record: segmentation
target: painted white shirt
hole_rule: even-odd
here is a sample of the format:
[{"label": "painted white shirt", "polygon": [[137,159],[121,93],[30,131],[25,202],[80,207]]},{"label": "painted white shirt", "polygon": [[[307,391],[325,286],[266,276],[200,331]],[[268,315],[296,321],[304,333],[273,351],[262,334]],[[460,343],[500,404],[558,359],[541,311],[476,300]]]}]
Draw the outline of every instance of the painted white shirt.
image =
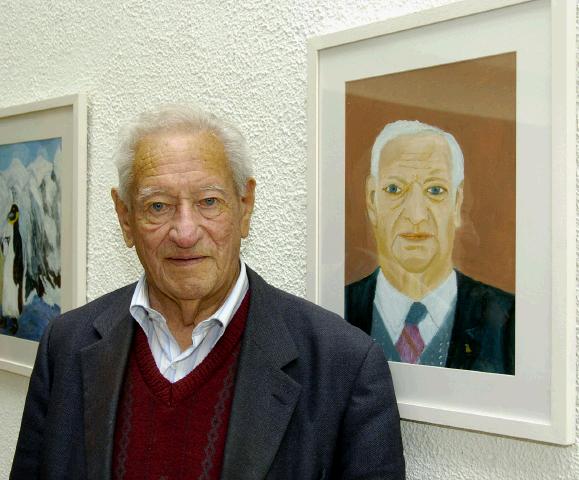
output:
[{"label": "painted white shirt", "polygon": [[[427,346],[437,333],[455,305],[457,296],[457,285],[456,272],[453,270],[446,280],[434,290],[418,301],[425,305],[427,312],[426,317],[419,323],[418,328],[425,344]],[[397,342],[404,328],[406,317],[414,300],[401,293],[391,285],[380,270],[377,280],[374,303],[382,319],[393,344]]]},{"label": "painted white shirt", "polygon": [[182,352],[169,329],[166,320],[163,315],[150,306],[147,283],[144,273],[139,280],[132,298],[130,308],[130,313],[144,331],[153,356],[160,373],[168,380],[174,383],[185,377],[204,360],[222,336],[242,302],[249,288],[248,278],[244,262],[240,262],[241,266],[238,278],[233,288],[219,309],[209,318],[199,323],[192,332],[192,345]]}]

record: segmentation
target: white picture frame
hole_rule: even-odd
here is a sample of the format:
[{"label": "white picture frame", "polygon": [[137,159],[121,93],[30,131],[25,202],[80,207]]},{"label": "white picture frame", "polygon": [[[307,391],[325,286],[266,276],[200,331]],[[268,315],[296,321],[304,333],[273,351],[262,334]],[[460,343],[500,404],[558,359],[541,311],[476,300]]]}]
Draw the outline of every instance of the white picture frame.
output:
[{"label": "white picture frame", "polygon": [[[514,51],[517,51],[516,220],[516,375],[504,375],[390,362],[401,418],[557,444],[573,444],[575,437],[575,267],[575,4],[562,0],[469,0],[348,30],[308,39],[308,217],[307,296],[311,300],[343,316],[345,247],[344,232],[345,82]],[[550,179],[544,189],[550,193],[537,201],[533,191],[536,175]],[[543,236],[532,233],[535,225],[549,225]],[[529,136],[528,124],[537,128],[541,135]]]},{"label": "white picture frame", "polygon": [[[57,98],[4,108],[0,109],[0,146],[41,141],[48,139],[60,139],[61,152],[60,159],[60,199],[61,203],[60,220],[60,313],[65,312],[86,303],[86,265],[87,139],[87,102],[85,94],[75,94]],[[0,369],[30,377],[39,342],[0,333]]]}]

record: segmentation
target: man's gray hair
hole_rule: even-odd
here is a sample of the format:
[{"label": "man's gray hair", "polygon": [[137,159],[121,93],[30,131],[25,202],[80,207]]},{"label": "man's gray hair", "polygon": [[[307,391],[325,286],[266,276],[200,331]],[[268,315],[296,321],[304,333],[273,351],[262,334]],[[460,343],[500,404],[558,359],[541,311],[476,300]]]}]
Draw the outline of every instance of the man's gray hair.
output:
[{"label": "man's gray hair", "polygon": [[422,133],[434,133],[443,137],[446,141],[449,147],[451,153],[452,169],[452,184],[455,192],[464,179],[464,159],[462,151],[458,143],[453,135],[437,127],[433,126],[418,121],[400,120],[386,125],[377,137],[372,148],[371,157],[371,174],[374,178],[378,177],[379,164],[381,153],[386,144],[398,137],[405,135],[412,135]]},{"label": "man's gray hair", "polygon": [[218,117],[195,106],[177,105],[163,105],[142,113],[126,125],[121,131],[118,146],[114,158],[118,170],[119,182],[119,196],[126,205],[130,206],[129,196],[134,178],[133,165],[135,153],[138,143],[145,137],[152,134],[167,132],[176,132],[197,133],[206,131],[215,134],[222,143],[229,162],[238,195],[244,195],[247,182],[253,175],[252,163],[245,139],[239,130],[232,124]]}]

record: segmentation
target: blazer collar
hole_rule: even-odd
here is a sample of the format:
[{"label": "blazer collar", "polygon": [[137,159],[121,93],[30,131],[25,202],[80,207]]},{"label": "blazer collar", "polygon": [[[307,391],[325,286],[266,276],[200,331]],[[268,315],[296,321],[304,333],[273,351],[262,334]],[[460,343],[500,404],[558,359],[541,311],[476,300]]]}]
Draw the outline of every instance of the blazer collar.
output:
[{"label": "blazer collar", "polygon": [[250,303],[246,329],[243,337],[231,415],[226,442],[221,479],[256,480],[265,478],[281,442],[300,394],[301,385],[284,372],[283,368],[298,357],[298,352],[278,307],[278,302],[283,294],[268,284],[248,267],[247,271],[250,287]]},{"label": "blazer collar", "polygon": [[84,412],[85,445],[88,480],[105,480],[110,478],[111,473],[116,413],[122,387],[125,369],[129,354],[135,323],[129,313],[130,300],[135,286],[134,284],[122,289],[112,296],[108,308],[98,315],[92,324],[101,337],[98,341],[81,350],[81,366],[83,378]]}]

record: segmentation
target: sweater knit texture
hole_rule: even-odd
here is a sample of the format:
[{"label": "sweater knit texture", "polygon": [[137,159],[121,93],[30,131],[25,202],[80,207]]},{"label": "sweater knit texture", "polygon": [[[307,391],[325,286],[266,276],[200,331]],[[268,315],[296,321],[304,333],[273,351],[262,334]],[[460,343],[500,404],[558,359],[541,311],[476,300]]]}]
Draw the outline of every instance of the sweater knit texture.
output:
[{"label": "sweater knit texture", "polygon": [[236,372],[242,337],[248,313],[249,291],[222,337],[202,363],[187,376],[175,383],[171,383],[159,372],[142,328],[136,329],[116,419],[112,475],[114,480],[184,480],[192,479],[215,480],[220,477],[227,431],[231,409]]}]

